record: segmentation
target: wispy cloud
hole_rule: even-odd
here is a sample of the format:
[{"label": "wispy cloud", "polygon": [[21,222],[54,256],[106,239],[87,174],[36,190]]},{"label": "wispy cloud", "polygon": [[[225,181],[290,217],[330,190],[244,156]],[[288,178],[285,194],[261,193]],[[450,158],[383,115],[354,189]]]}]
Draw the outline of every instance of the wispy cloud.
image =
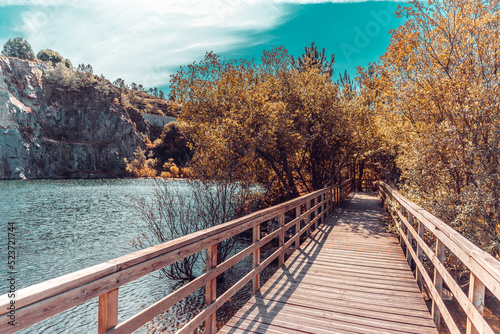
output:
[{"label": "wispy cloud", "polygon": [[284,22],[290,14],[285,3],[358,2],[359,1],[271,0],[152,0],[148,1],[130,0],[111,0],[107,1],[93,0],[71,2],[59,0],[0,0],[0,6],[22,5],[26,8],[21,15],[21,21],[13,30],[26,38],[31,44],[35,52],[46,47],[59,52],[74,63],[90,63],[98,74],[103,73],[112,80],[121,77],[128,82],[141,83],[148,87],[168,84],[169,75],[179,66],[201,58],[206,51],[226,52],[242,45],[250,46],[265,43],[265,34],[260,34]]}]

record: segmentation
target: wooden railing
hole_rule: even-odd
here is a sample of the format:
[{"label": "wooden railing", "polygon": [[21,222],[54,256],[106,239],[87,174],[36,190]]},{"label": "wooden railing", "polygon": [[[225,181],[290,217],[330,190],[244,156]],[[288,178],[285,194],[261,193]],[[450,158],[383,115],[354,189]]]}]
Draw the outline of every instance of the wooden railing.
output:
[{"label": "wooden railing", "polygon": [[[197,290],[205,286],[206,300],[206,307],[185,325],[177,333],[191,333],[205,321],[205,333],[214,333],[216,324],[215,315],[217,310],[248,282],[253,281],[252,290],[254,294],[260,289],[260,272],[277,258],[279,267],[283,264],[285,252],[290,247],[297,248],[300,243],[300,237],[304,234],[308,235],[311,229],[316,228],[337,205],[349,196],[353,187],[351,181],[346,181],[341,184],[319,190],[273,207],[259,211],[238,219],[108,261],[104,263],[22,289],[17,293],[15,319],[15,326],[8,325],[10,301],[7,294],[0,297],[0,333],[11,333],[23,329],[94,298],[99,298],[98,309],[98,333],[131,333]],[[200,276],[118,325],[118,290],[121,286],[169,265],[188,256],[206,250],[206,271]],[[251,271],[218,297],[216,293],[216,278],[221,274],[249,255],[253,255],[253,267]],[[217,244],[252,228],[253,240],[251,245],[223,262],[217,264]],[[261,262],[260,249],[275,238],[279,239],[279,248]],[[260,225],[272,219],[279,219],[279,227],[261,239]],[[294,228],[293,235],[285,241],[285,232]],[[296,217],[291,219],[292,212]]]},{"label": "wooden railing", "polygon": [[[379,191],[383,198],[390,198],[398,204],[393,217],[396,222],[400,237],[400,241],[406,251],[406,256],[409,264],[416,263],[416,280],[421,289],[424,281],[432,299],[432,315],[438,329],[442,318],[452,334],[460,334],[460,330],[451,315],[442,298],[443,284],[444,282],[467,316],[466,334],[485,333],[494,334],[493,330],[488,324],[483,316],[485,293],[486,288],[500,301],[500,262],[476,246],[445,223],[406,198],[383,182],[379,182]],[[470,271],[469,291],[467,296],[460,286],[444,266],[445,248],[455,255]],[[434,267],[433,280],[426,270],[423,261],[423,253]],[[429,245],[423,240],[426,232],[432,234],[435,238],[433,245]]]}]

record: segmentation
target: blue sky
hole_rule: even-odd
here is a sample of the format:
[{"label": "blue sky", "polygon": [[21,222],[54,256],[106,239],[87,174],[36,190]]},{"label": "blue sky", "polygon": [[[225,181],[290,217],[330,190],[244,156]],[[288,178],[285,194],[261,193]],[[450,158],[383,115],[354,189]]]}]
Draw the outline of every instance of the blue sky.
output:
[{"label": "blue sky", "polygon": [[259,60],[263,50],[281,44],[295,56],[300,56],[313,41],[320,49],[325,48],[328,55],[335,54],[334,78],[345,71],[355,76],[357,66],[366,66],[380,57],[389,43],[389,30],[397,28],[404,21],[393,14],[399,2],[385,1],[258,0],[106,0],[84,0],[71,2],[59,0],[0,0],[0,46],[9,38],[21,36],[28,40],[36,53],[42,49],[49,48],[70,59],[75,66],[80,63],[91,64],[96,74],[103,74],[112,81],[120,77],[128,83],[134,82],[149,87],[154,86],[167,91],[170,74],[175,73],[179,67],[202,59],[206,51],[213,51],[228,58],[253,57]]}]

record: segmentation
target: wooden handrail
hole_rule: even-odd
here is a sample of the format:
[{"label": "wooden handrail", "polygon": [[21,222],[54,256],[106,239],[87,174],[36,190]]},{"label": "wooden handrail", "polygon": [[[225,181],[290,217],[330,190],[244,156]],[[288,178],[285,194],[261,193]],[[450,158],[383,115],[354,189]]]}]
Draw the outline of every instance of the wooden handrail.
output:
[{"label": "wooden handrail", "polygon": [[[98,333],[129,333],[140,327],[203,286],[206,287],[206,307],[178,332],[187,334],[204,322],[207,334],[215,331],[215,311],[247,283],[253,280],[253,294],[260,290],[259,273],[277,257],[280,265],[284,262],[284,252],[290,247],[297,248],[301,237],[324,220],[340,202],[347,198],[353,189],[351,180],[326,188],[217,226],[200,231],[87,268],[22,289],[18,293],[19,298],[15,299],[16,311],[15,326],[6,325],[10,320],[7,307],[11,304],[7,294],[0,297],[0,333],[14,333],[83,303],[91,299],[99,297]],[[207,257],[205,273],[118,325],[118,289],[123,285],[205,249]],[[215,278],[251,254],[254,258],[252,271],[217,298]],[[217,263],[217,244],[250,229],[253,229],[253,241],[251,245],[222,263]],[[260,262],[260,249],[275,238],[279,239],[279,248],[264,261]],[[260,235],[260,224],[275,218],[279,219],[279,228],[263,238]],[[297,217],[285,224],[285,213],[295,209]],[[295,226],[295,234],[285,243],[285,232]]]},{"label": "wooden handrail", "polygon": [[[448,287],[467,316],[467,334],[478,333],[495,333],[483,317],[485,287],[500,301],[500,262],[487,253],[483,251],[444,222],[423,209],[383,182],[379,182],[379,192],[384,199],[389,197],[400,205],[395,210],[393,217],[397,223],[397,228],[400,235],[400,240],[407,250],[407,259],[410,264],[413,260],[416,265],[416,276],[417,282],[422,289],[422,278],[426,285],[432,298],[432,314],[438,329],[442,318],[451,332],[459,334],[460,330],[453,319],[442,298],[443,281]],[[469,295],[467,296],[443,265],[445,248],[455,255],[470,271]],[[434,279],[432,280],[425,269],[422,258],[424,253],[434,266]],[[431,232],[436,238],[436,243],[434,251],[424,240],[424,230]],[[413,247],[412,240],[416,241],[416,251]]]}]

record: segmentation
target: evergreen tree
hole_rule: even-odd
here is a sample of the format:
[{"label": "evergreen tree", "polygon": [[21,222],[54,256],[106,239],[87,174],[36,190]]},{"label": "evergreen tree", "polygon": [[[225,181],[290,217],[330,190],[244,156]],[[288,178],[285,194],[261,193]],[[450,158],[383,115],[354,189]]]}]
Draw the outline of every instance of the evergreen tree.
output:
[{"label": "evergreen tree", "polygon": [[29,43],[21,37],[15,37],[17,38],[10,39],[4,44],[3,49],[1,54],[8,57],[15,57],[20,59],[31,60],[35,60],[35,55]]},{"label": "evergreen tree", "polygon": [[297,61],[292,55],[292,63],[297,70],[303,71],[311,67],[317,67],[321,73],[326,74],[331,77],[333,73],[334,57],[334,53],[328,62],[325,52],[325,47],[320,54],[313,42],[310,47],[305,47],[305,52],[302,56],[297,58]]}]

